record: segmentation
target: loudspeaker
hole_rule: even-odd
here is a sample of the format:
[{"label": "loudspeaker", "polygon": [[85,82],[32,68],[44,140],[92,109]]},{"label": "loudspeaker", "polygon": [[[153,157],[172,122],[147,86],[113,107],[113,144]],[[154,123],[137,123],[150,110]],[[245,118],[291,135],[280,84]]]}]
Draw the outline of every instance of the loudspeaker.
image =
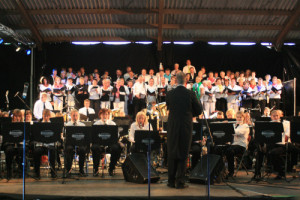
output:
[{"label": "loudspeaker", "polygon": [[[128,156],[122,166],[123,176],[124,174],[124,179],[129,182],[140,183],[147,183],[148,181],[148,163],[145,155],[144,154],[136,153],[138,154],[133,154]],[[151,182],[153,183],[157,182],[160,178],[158,174],[152,166],[151,166],[150,170],[150,174]]]},{"label": "loudspeaker", "polygon": [[[213,154],[209,154],[209,169],[210,183],[213,184],[214,182],[215,181],[220,182],[222,178],[224,171],[225,167],[222,159],[221,156]],[[207,161],[208,156],[206,155],[205,154],[202,158],[202,163],[201,160],[197,163],[196,167],[191,171],[189,179],[190,179],[190,182],[199,183],[203,183],[203,184],[207,183]]]}]

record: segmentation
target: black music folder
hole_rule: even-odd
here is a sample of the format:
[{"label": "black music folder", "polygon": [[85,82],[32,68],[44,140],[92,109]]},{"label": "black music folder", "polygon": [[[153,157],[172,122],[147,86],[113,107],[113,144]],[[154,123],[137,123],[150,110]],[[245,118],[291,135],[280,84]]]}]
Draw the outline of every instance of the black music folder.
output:
[{"label": "black music folder", "polygon": [[91,137],[93,145],[94,144],[98,144],[104,146],[110,146],[114,144],[117,144],[118,140],[118,126],[112,125],[93,125],[92,128],[92,133]]},{"label": "black music folder", "polygon": [[256,121],[255,124],[255,141],[260,142],[258,143],[274,144],[282,141],[282,134],[284,130],[283,128],[283,124],[280,122],[264,122]]},{"label": "black music folder", "polygon": [[14,123],[5,123],[3,126],[2,132],[3,134],[3,143],[7,142],[12,143],[18,143],[23,142],[24,136],[24,130],[25,132],[25,140],[29,140],[30,138],[30,124],[29,122],[23,123],[25,122],[18,122]]},{"label": "black music folder", "polygon": [[91,137],[92,127],[82,126],[66,126],[66,143],[67,145],[80,146],[89,146],[89,145],[91,142]]}]

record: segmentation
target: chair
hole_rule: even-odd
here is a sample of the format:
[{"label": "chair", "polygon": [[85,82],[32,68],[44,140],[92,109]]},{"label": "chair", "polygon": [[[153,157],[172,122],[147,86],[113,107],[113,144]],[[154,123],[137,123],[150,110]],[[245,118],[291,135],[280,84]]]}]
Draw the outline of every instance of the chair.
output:
[{"label": "chair", "polygon": [[[235,157],[240,160],[238,167],[234,176],[235,178],[237,175],[237,174],[241,167],[243,167],[245,170],[248,176],[249,172],[248,174],[248,170],[247,168],[243,162],[246,155],[248,155],[248,144],[247,146],[247,147],[243,153],[241,154],[236,155]],[[251,135],[249,135],[247,141],[248,139],[248,143],[251,141]]]}]

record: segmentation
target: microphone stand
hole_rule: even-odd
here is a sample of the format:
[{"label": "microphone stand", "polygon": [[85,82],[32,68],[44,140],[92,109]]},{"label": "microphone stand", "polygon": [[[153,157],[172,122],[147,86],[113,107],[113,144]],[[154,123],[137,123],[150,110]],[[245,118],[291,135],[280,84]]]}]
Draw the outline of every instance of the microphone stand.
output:
[{"label": "microphone stand", "polygon": [[8,91],[5,96],[6,96],[6,100],[5,105],[6,103],[6,109],[8,113],[9,109],[9,104]]},{"label": "microphone stand", "polygon": [[207,119],[205,115],[205,113],[203,109],[203,106],[200,101],[201,108],[202,106],[202,111],[204,119],[209,135],[208,135],[206,143],[207,147],[207,199],[210,200],[210,176],[209,161],[210,145],[210,141],[211,143],[211,145],[214,146],[213,138],[212,135]]},{"label": "microphone stand", "polygon": [[[147,153],[148,167],[148,199],[150,200],[151,194],[150,196],[151,187],[150,189],[151,177],[151,156],[150,158],[151,150],[151,141],[150,136],[151,126],[149,121],[148,123],[148,149]],[[150,114],[149,117],[150,119]]]},{"label": "microphone stand", "polygon": [[26,103],[19,95],[19,94],[18,92],[15,96],[15,97],[19,97],[18,98],[28,110],[33,111],[31,109]]}]

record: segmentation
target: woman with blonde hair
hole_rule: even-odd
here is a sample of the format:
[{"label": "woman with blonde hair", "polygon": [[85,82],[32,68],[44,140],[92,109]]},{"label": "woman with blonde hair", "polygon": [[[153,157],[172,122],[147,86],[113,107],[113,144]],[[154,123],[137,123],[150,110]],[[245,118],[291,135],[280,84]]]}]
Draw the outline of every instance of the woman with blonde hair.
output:
[{"label": "woman with blonde hair", "polygon": [[236,118],[235,115],[235,110],[231,109],[228,109],[226,112],[226,118],[229,119],[235,119]]}]

